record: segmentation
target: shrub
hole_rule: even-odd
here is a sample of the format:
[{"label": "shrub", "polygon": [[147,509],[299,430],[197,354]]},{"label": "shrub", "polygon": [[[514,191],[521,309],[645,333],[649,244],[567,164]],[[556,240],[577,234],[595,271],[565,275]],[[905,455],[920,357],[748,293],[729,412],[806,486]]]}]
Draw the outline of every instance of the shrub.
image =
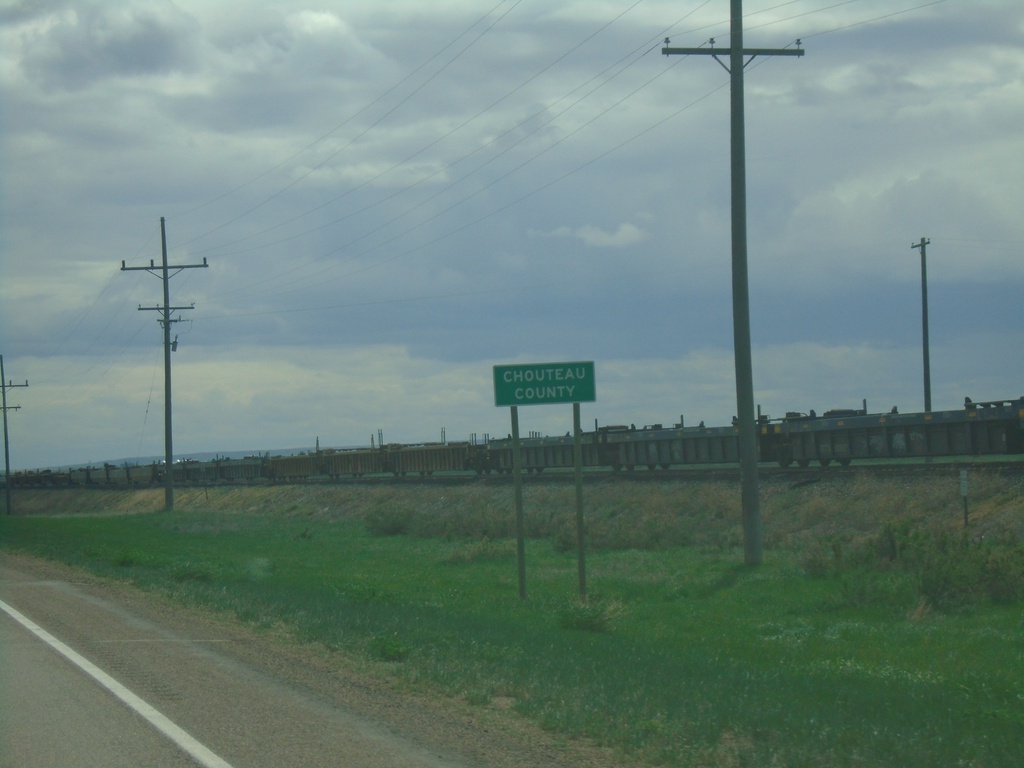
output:
[{"label": "shrub", "polygon": [[378,635],[369,640],[366,647],[368,655],[375,660],[387,662],[403,662],[409,657],[411,650],[409,645],[394,635]]},{"label": "shrub", "polygon": [[1012,538],[972,541],[966,534],[956,535],[943,531],[911,528],[908,521],[887,524],[869,546],[876,556],[872,570],[896,569],[915,578],[919,597],[940,610],[954,610],[973,607],[987,600],[1000,604],[1008,604],[1024,599],[1024,545]]},{"label": "shrub", "polygon": [[1014,546],[993,547],[986,555],[983,565],[983,578],[990,599],[997,604],[1011,604],[1024,598],[1024,546],[1018,543]]},{"label": "shrub", "polygon": [[801,566],[806,575],[813,578],[823,578],[843,572],[843,543],[837,539],[831,542],[818,541],[809,545],[804,549],[800,559]]},{"label": "shrub", "polygon": [[499,541],[493,541],[485,537],[484,539],[463,544],[456,549],[446,558],[446,562],[453,564],[464,564],[478,562],[498,561],[513,558],[516,554],[516,544],[513,540],[507,539]]},{"label": "shrub", "polygon": [[586,602],[572,600],[569,604],[558,611],[558,624],[560,628],[570,630],[596,632],[605,632],[610,631],[612,624],[623,615],[623,605],[617,601],[612,601],[596,599]]},{"label": "shrub", "polygon": [[387,506],[370,510],[365,516],[365,523],[369,532],[376,536],[396,536],[408,533],[415,513],[410,509],[405,509],[392,506]]}]

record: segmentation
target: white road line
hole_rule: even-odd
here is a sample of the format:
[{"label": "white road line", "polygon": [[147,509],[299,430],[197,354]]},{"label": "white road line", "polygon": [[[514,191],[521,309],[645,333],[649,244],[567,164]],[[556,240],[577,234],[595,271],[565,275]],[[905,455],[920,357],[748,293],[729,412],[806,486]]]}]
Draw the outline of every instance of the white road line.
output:
[{"label": "white road line", "polygon": [[1,609],[51,647],[92,677],[101,685],[144,718],[154,727],[205,768],[232,768],[229,764],[195,739],[189,734],[120,683],[6,603],[0,600]]}]

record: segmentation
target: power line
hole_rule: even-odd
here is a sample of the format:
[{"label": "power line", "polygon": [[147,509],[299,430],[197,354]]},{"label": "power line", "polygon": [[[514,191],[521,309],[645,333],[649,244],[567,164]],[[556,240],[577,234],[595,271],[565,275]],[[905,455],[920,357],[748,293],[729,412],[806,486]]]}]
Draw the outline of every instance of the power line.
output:
[{"label": "power line", "polygon": [[[495,21],[481,32],[435,72],[395,105],[339,149],[332,153],[299,177],[240,214],[204,233],[182,243],[183,247],[214,233],[252,213],[298,184],[375,128],[415,96],[462,55],[516,7],[522,0],[514,0],[513,4]],[[452,40],[426,62],[386,91],[379,97],[310,145],[307,149],[319,143],[369,109],[410,79],[467,33],[507,0],[503,0],[468,29]],[[305,149],[253,180],[227,193],[219,199],[239,190],[288,163],[306,151]]]},{"label": "power line", "polygon": [[[413,184],[386,197],[324,224],[314,229],[293,235],[260,247],[271,247],[303,236],[362,214],[384,202],[408,191],[424,181],[453,167],[490,146],[534,120],[541,114],[549,113],[547,120],[520,136],[518,140],[484,162],[425,199],[389,219],[372,230],[354,238],[328,252],[309,260],[303,265],[292,270],[308,267],[327,256],[338,253],[387,228],[435,199],[497,160],[541,130],[547,125],[567,113],[601,88],[606,86],[650,52],[645,43],[604,70],[562,97],[556,104],[598,80],[597,85],[572,102],[560,111],[556,112],[547,107],[535,113],[493,138],[486,144],[471,151],[452,163]],[[616,108],[664,75],[664,71],[660,71],[641,85],[566,135],[555,141],[488,184],[459,200],[428,219],[346,260],[351,261],[411,233],[480,194],[539,158]],[[285,285],[303,281],[337,268],[341,264],[335,263],[317,271],[308,277],[291,279]],[[254,285],[273,283],[276,289],[283,285],[277,278],[271,277],[260,281]],[[602,80],[603,75],[618,68],[612,75]],[[527,82],[537,77],[538,73],[530,77]],[[636,56],[637,52],[642,50],[643,54]],[[628,60],[627,64],[620,66]]]},{"label": "power line", "polygon": [[906,9],[877,16],[857,22],[852,23],[829,29],[802,35],[801,39],[806,40],[815,37],[836,32],[898,16],[925,8],[944,3],[947,0],[932,0],[932,2],[923,3]]},{"label": "power line", "polygon": [[[412,184],[364,206],[361,208],[310,229],[255,247],[255,249],[273,247],[288,242],[361,215],[383,203],[406,193],[420,184],[449,170],[470,157],[495,143],[503,137],[537,117],[541,113],[536,113],[494,138],[486,144],[475,148],[455,161],[444,166],[423,177]],[[254,238],[299,219],[347,196],[358,189],[375,181],[421,154],[427,149],[435,145],[472,121],[520,89],[567,56],[567,52],[556,59],[544,68],[526,80],[507,94],[479,112],[474,116],[440,138],[408,156],[405,160],[394,164],[386,170],[373,178],[318,206],[279,224],[244,238],[246,240]],[[298,267],[300,269],[313,264],[330,255],[340,252],[385,229],[401,219],[435,199],[458,184],[463,182],[525,140],[529,136],[524,136],[514,144],[475,168],[424,200],[394,216],[370,231],[351,239],[342,245],[326,253],[308,260],[306,264]],[[564,137],[533,157],[525,161],[510,172],[489,183],[483,189],[475,191],[474,196],[491,187],[502,179],[506,178],[516,171],[565,141]],[[605,28],[617,20],[637,4],[634,4],[579,43],[571,50],[574,50]],[[549,118],[549,122],[564,114],[596,91],[596,87],[575,101],[567,108]],[[374,250],[405,235],[422,226],[426,222],[422,222],[415,227],[404,231],[371,249]],[[846,2],[837,4],[824,9],[817,9],[789,18],[794,18],[819,12],[850,3],[860,2],[863,0],[846,0]],[[751,16],[790,5],[799,0],[791,0],[784,3],[746,15]],[[274,281],[275,287],[281,287],[281,283],[274,278],[265,278],[254,285],[266,284]],[[470,198],[464,197],[458,202],[442,211],[442,214],[453,209]],[[625,70],[622,69],[602,83],[600,87],[606,85]],[[708,4],[708,0],[682,18],[687,18]],[[305,279],[311,279],[312,275],[307,278],[296,278],[288,282],[292,284]],[[335,269],[339,264],[334,264],[326,269]],[[323,270],[317,270],[313,276],[322,274]],[[534,133],[544,126],[539,126],[530,133]],[[243,251],[235,251],[235,253],[246,252],[254,249],[247,249]],[[437,219],[437,214],[427,221]],[[365,251],[355,257],[365,255]],[[633,65],[636,60],[626,67]],[[605,110],[604,114],[610,110]],[[778,23],[774,21],[769,23]],[[697,27],[701,29],[705,27]],[[624,60],[620,59],[620,63]]]},{"label": "power line", "polygon": [[[581,164],[509,202],[434,238],[357,269],[346,272],[346,277],[376,268],[441,242],[481,223],[551,188],[636,141],[682,114],[717,92],[726,87],[726,83],[716,87],[623,141]],[[301,280],[313,279],[380,248],[416,230],[427,222],[423,222],[406,230],[387,241],[361,252],[341,263],[330,264]],[[434,218],[467,201],[468,197],[459,201],[449,208],[437,214]],[[662,76],[664,71],[656,75],[652,80]],[[278,281],[274,284],[279,288],[283,284]],[[298,283],[297,279],[284,285]]]},{"label": "power line", "polygon": [[[227,244],[196,252],[202,253],[237,244],[257,237],[296,221],[348,196],[353,193],[380,180],[392,172],[404,166],[477,120],[543,75],[643,2],[643,0],[637,0],[633,4],[513,88],[456,126],[389,167],[385,170],[319,205],[287,220]],[[540,110],[454,161],[423,177],[412,184],[389,195],[364,208],[317,227],[261,247],[267,247],[297,238],[360,214],[406,192],[444,172],[492,145],[530,121],[546,110]]]},{"label": "power line", "polygon": [[[532,76],[501,98],[497,100],[482,110],[473,117],[466,121],[456,128],[436,139],[408,157],[404,160],[393,165],[373,178],[366,181],[348,190],[341,196],[336,197],[327,202],[285,221],[267,228],[259,232],[254,233],[239,241],[227,244],[223,244],[215,249],[207,249],[207,251],[222,248],[226,245],[230,245],[235,244],[258,237],[262,234],[293,222],[317,210],[320,210],[333,202],[336,202],[351,194],[357,189],[372,183],[417,157],[434,145],[445,138],[450,136],[457,131],[491,109],[496,105],[507,98],[528,83],[535,79],[548,70],[574,50],[579,47],[592,38],[601,31],[612,24],[639,4],[638,0],[612,19],[597,31],[586,38],[579,44],[557,58],[541,71]],[[237,217],[221,224],[215,227],[204,234],[190,241],[187,241],[184,245],[195,242],[209,234],[220,229],[229,224],[242,218],[261,207],[276,197],[280,196],[284,191],[293,186],[316,170],[323,167],[328,162],[354,143],[359,138],[367,134],[373,128],[380,124],[382,120],[392,114],[398,108],[395,106],[369,128],[357,136],[347,143],[339,150],[320,163],[316,165],[304,174],[286,186]],[[817,8],[782,18],[772,20],[756,27],[751,28],[755,29],[785,22],[788,20],[818,13],[859,2],[863,2],[863,0],[844,0],[844,2],[835,3],[821,8]],[[307,233],[321,229],[332,224],[366,211],[369,208],[365,208],[333,221],[296,234],[282,241],[277,242],[260,247],[267,247],[289,241],[302,236]],[[926,3],[903,10],[878,16],[871,19],[867,19],[856,24],[866,24],[874,20],[885,18],[943,2],[946,0],[936,0],[934,2]],[[461,50],[457,56],[447,61],[443,67],[431,76],[431,80],[435,77],[461,55],[486,32],[493,28],[499,22],[495,22],[477,36],[477,38]],[[801,0],[788,0],[788,2],[784,2],[770,7],[754,11],[744,15],[744,19],[760,14],[783,7],[794,4]],[[321,141],[351,120],[350,118],[331,131],[307,146],[306,149]],[[428,80],[420,85],[411,95],[404,99],[398,105],[401,105],[418,92],[430,81]],[[677,25],[684,19],[688,17],[701,8],[706,6],[710,0],[707,0],[676,23]],[[687,33],[712,28],[722,23],[715,23],[717,24],[707,25],[687,31]],[[413,184],[414,187],[418,184],[436,175],[445,169],[441,169]],[[407,187],[402,189],[385,199],[385,201],[394,197],[403,193],[413,187]],[[450,47],[459,39],[466,35],[468,30],[454,40],[442,49],[442,51]],[[399,84],[407,81],[414,74],[422,69],[427,65],[423,65],[406,78],[403,79]],[[496,10],[500,6],[496,6],[492,10],[488,11],[480,20]],[[505,11],[499,21],[512,10],[511,8]],[[398,84],[387,90],[384,95],[390,92],[396,88]],[[282,167],[290,161],[285,161],[274,168]],[[292,160],[302,154],[301,152],[289,158]],[[811,36],[816,35],[826,34],[826,32],[820,32],[811,34]],[[450,168],[461,160],[444,167]],[[240,189],[252,182],[248,182],[237,188]],[[468,29],[471,29],[480,23],[478,21]],[[838,29],[846,29],[854,25],[849,25]],[[377,103],[383,95],[370,104]],[[439,53],[437,53],[429,60],[433,60]],[[380,201],[370,206],[377,205],[384,201]],[[360,114],[366,110],[361,110],[356,114]]]}]

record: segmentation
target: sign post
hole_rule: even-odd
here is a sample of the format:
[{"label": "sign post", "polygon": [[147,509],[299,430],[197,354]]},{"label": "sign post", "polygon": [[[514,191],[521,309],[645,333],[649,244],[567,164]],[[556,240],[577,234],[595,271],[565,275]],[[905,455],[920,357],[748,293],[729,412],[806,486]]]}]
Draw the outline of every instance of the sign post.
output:
[{"label": "sign post", "polygon": [[586,602],[585,533],[585,524],[583,508],[582,485],[582,454],[580,414],[580,403],[574,401],[573,406],[574,463],[577,535],[579,597],[581,602]]},{"label": "sign post", "polygon": [[586,600],[585,549],[585,535],[582,493],[582,455],[580,417],[580,403],[596,401],[596,393],[593,361],[493,366],[493,375],[496,407],[509,406],[511,415],[513,462],[517,534],[517,561],[520,599],[526,599],[525,554],[525,519],[523,507],[518,409],[519,405],[533,405],[567,403],[573,403],[573,447],[576,499],[579,594],[581,602]]},{"label": "sign post", "polygon": [[514,494],[516,513],[517,545],[517,561],[519,594],[521,601],[526,599],[525,539],[525,521],[522,484],[519,422],[517,406],[510,406],[512,431]]}]

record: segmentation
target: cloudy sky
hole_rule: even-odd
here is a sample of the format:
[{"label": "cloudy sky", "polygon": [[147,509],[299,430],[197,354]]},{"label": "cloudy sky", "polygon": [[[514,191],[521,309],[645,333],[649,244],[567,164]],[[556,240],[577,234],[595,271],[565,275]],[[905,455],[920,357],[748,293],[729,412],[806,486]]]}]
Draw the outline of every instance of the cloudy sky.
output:
[{"label": "cloudy sky", "polygon": [[[728,74],[712,57],[661,55],[664,37],[677,47],[729,46],[728,0],[122,0],[0,0],[0,347],[8,379],[30,387],[8,390],[12,467],[25,469],[163,453],[163,354],[156,306],[162,303],[161,281],[138,267],[160,260],[163,216],[171,265],[209,264],[171,278],[171,304],[178,307],[173,358],[175,453],[363,445],[382,429],[386,441],[409,442],[508,433],[508,411],[494,407],[491,368],[499,363],[594,360],[598,401],[583,406],[584,423],[727,423],[736,411],[731,316]],[[923,410],[920,238],[927,237],[933,408],[1024,395],[1024,5],[1017,0],[749,0],[744,6],[747,47],[804,47],[805,57],[757,57],[746,69],[749,252],[755,398],[767,414],[867,405],[872,410]],[[561,434],[571,426],[571,408],[522,408],[522,429]]]}]

